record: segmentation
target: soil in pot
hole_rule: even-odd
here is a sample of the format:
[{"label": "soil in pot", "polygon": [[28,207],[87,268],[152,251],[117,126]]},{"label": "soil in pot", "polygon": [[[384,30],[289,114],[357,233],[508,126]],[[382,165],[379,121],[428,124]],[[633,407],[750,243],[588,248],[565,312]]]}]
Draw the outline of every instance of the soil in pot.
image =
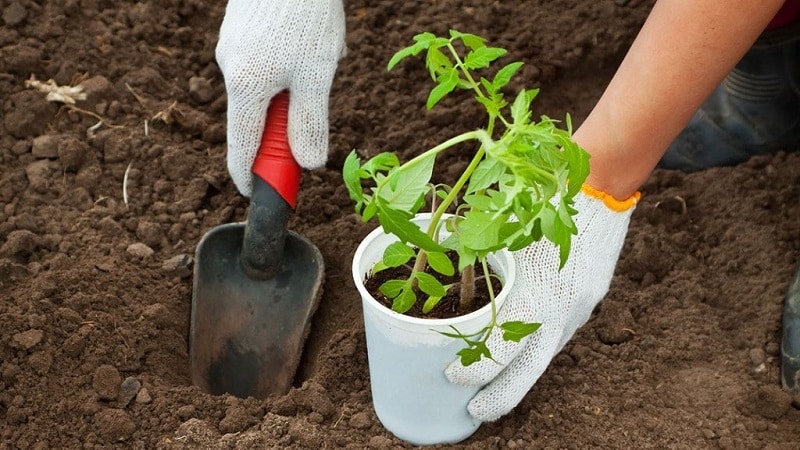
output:
[{"label": "soil in pot", "polygon": [[[445,276],[434,271],[428,266],[425,271],[435,277],[444,285],[455,284],[440,301],[434,309],[427,313],[423,313],[422,306],[428,296],[417,290],[417,300],[412,308],[404,314],[414,317],[434,319],[441,319],[462,316],[478,310],[484,306],[490,303],[490,294],[481,269],[477,266],[473,266],[475,284],[474,299],[468,307],[462,307],[460,299],[460,290],[457,285],[460,281],[460,275]],[[385,269],[367,277],[365,284],[367,291],[380,303],[392,310],[392,300],[380,292],[379,287],[386,281],[396,279],[407,279],[411,272],[411,266],[404,265],[399,267]],[[492,277],[492,287],[495,297],[502,288],[502,282],[497,278]],[[457,267],[457,255],[453,252],[449,252],[448,255],[453,263],[454,267]],[[490,268],[490,274],[495,275],[494,271]]]}]

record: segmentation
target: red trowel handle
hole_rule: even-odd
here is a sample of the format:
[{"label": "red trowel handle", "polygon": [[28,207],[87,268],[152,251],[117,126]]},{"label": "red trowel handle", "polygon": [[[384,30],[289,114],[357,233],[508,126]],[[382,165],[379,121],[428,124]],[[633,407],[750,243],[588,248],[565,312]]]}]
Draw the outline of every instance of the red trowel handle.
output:
[{"label": "red trowel handle", "polygon": [[286,132],[289,96],[285,90],[274,97],[268,109],[266,122],[261,144],[252,168],[253,176],[253,188],[244,232],[240,264],[245,274],[254,279],[266,279],[271,278],[281,271],[288,222],[296,203],[296,199],[302,170],[295,160],[290,149]]},{"label": "red trowel handle", "polygon": [[302,169],[293,157],[289,144],[286,130],[288,118],[289,95],[287,91],[282,91],[273,98],[268,109],[265,127],[260,147],[252,168],[252,172],[273,187],[292,208],[296,208],[296,200]]}]

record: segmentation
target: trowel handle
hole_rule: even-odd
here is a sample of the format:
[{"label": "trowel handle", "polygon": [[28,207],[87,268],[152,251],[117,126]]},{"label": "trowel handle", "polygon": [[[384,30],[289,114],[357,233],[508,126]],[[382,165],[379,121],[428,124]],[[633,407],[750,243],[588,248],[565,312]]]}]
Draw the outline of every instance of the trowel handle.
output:
[{"label": "trowel handle", "polygon": [[266,122],[261,144],[252,168],[253,176],[253,188],[245,228],[240,263],[244,272],[253,279],[267,279],[272,277],[279,271],[283,258],[284,247],[287,234],[287,224],[295,205],[302,169],[295,160],[290,149],[286,132],[289,96],[287,92],[283,91],[274,97],[268,109]]},{"label": "trowel handle", "polygon": [[271,186],[282,196],[293,209],[296,205],[296,200],[302,169],[295,159],[291,151],[287,135],[287,131],[289,100],[289,93],[281,90],[272,100],[268,108],[266,121],[260,147],[252,167],[252,172]]}]

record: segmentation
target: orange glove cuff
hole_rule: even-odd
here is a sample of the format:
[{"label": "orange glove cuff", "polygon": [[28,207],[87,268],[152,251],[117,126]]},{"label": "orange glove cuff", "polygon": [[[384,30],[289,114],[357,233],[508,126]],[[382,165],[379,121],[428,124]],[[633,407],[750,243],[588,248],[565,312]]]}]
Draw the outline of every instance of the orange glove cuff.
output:
[{"label": "orange glove cuff", "polygon": [[581,190],[587,196],[600,200],[611,210],[617,212],[623,212],[636,206],[641,197],[641,193],[638,191],[628,198],[624,200],[618,200],[611,195],[595,188],[587,184],[583,184]]}]

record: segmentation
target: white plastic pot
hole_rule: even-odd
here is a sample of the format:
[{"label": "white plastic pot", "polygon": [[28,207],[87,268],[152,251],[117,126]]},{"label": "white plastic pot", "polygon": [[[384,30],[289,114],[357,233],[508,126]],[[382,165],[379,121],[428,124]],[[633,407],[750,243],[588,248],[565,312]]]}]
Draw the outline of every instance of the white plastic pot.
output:
[{"label": "white plastic pot", "polygon": [[[352,269],[355,283],[362,297],[373,405],[377,415],[383,426],[397,437],[415,445],[427,445],[459,442],[473,434],[481,424],[467,412],[467,404],[478,391],[479,387],[467,387],[449,383],[444,374],[445,367],[458,358],[456,354],[464,345],[463,341],[444,336],[438,332],[453,332],[451,325],[466,334],[478,331],[491,322],[491,305],[464,316],[447,319],[421,319],[397,313],[379,303],[365,290],[364,281],[375,264],[381,260],[385,248],[398,239],[378,228],[365,238],[355,252]],[[511,252],[503,251],[487,258],[491,267],[504,281],[504,287],[495,299],[499,310],[514,282],[515,264]],[[430,214],[421,214],[414,219],[425,231],[430,221]],[[443,229],[442,238],[446,237]]]}]

